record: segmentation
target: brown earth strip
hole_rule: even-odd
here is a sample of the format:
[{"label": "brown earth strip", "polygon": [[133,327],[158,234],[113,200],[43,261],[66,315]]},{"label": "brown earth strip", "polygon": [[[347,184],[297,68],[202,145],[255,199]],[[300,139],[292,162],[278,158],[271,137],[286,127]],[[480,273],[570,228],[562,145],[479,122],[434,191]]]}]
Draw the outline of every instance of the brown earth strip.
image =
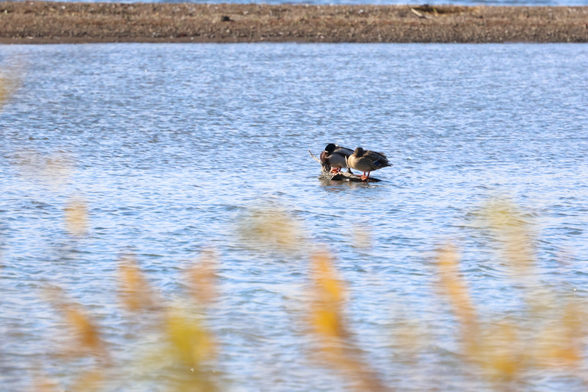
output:
[{"label": "brown earth strip", "polygon": [[332,6],[245,4],[173,4],[65,3],[40,1],[36,2],[0,2],[0,43],[82,43],[105,42],[356,42],[360,43],[379,42],[408,43],[412,42],[475,43],[502,42],[588,42],[588,7],[514,7],[500,6],[492,7],[380,5]]}]

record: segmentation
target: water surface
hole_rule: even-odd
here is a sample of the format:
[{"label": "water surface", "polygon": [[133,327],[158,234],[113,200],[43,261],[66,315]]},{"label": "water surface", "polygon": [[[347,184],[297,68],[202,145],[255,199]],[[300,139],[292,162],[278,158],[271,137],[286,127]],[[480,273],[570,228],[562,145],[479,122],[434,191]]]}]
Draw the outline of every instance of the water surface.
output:
[{"label": "water surface", "polygon": [[[1,249],[0,382],[12,391],[27,387],[34,361],[46,361],[50,375],[61,374],[47,350],[63,330],[61,319],[46,302],[41,290],[49,284],[66,288],[71,297],[90,308],[105,331],[105,338],[123,355],[134,355],[122,338],[128,327],[117,299],[116,261],[121,252],[133,251],[155,287],[171,299],[181,296],[180,270],[203,249],[216,248],[221,258],[220,283],[223,297],[212,316],[211,327],[221,340],[221,372],[231,391],[332,391],[341,388],[338,380],[307,358],[308,345],[296,316],[302,313],[301,294],[308,283],[305,253],[291,256],[252,250],[236,233],[238,219],[251,207],[279,205],[301,222],[312,245],[329,249],[337,256],[337,265],[351,289],[350,319],[369,360],[390,384],[417,391],[428,385],[422,374],[398,379],[402,366],[393,361],[391,337],[394,310],[401,307],[441,329],[455,328],[447,306],[433,294],[432,253],[439,243],[450,240],[463,247],[463,271],[479,305],[490,313],[508,311],[518,307],[490,239],[476,231],[475,214],[488,198],[506,195],[522,207],[536,227],[541,278],[563,292],[586,296],[588,133],[588,45],[284,44],[113,44],[87,45],[0,46],[2,60],[17,57],[27,66],[21,88],[0,116],[0,239]],[[385,181],[368,185],[325,183],[318,180],[319,166],[308,156],[308,148],[318,154],[328,142],[386,151],[394,166],[372,174]],[[75,167],[72,176],[60,185],[29,176],[15,164],[24,151],[71,157]],[[88,237],[71,239],[63,227],[63,209],[70,196],[86,199],[91,217]],[[442,390],[455,390],[462,380],[442,364],[454,355],[451,339],[430,343],[440,356],[430,361]],[[356,225],[367,229],[373,239],[372,248],[358,248],[353,235]],[[538,382],[528,390],[561,390],[562,384]],[[566,390],[580,390],[576,381],[564,382]],[[569,260],[564,269],[557,260]]]}]

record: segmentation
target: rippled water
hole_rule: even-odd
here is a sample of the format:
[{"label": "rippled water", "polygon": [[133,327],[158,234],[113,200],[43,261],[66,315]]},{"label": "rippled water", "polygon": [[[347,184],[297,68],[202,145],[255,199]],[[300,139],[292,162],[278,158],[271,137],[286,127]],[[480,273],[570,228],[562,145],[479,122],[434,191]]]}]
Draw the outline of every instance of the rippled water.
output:
[{"label": "rippled water", "polygon": [[[27,68],[21,88],[0,116],[0,242],[2,249],[0,276],[0,381],[9,391],[26,387],[34,361],[44,361],[53,375],[48,347],[62,330],[60,318],[44,300],[41,289],[51,283],[66,288],[72,297],[89,307],[104,330],[107,341],[124,353],[123,336],[127,327],[116,298],[116,261],[120,252],[133,250],[154,286],[172,299],[180,295],[179,271],[204,248],[216,247],[221,257],[220,283],[223,297],[210,322],[221,343],[222,376],[234,391],[331,391],[341,388],[337,380],[308,360],[301,325],[295,316],[301,312],[300,296],[307,282],[305,257],[255,251],[237,238],[236,227],[240,216],[252,206],[280,205],[301,221],[313,244],[323,244],[337,256],[337,265],[351,289],[350,318],[371,364],[392,384],[420,391],[423,375],[399,381],[391,343],[393,309],[401,306],[440,329],[451,327],[452,317],[430,287],[435,278],[430,256],[438,243],[451,239],[463,248],[463,271],[482,309],[494,313],[518,307],[488,237],[476,231],[475,213],[488,198],[505,195],[513,199],[536,225],[541,278],[560,291],[586,296],[588,133],[588,45],[528,45],[248,44],[226,45],[204,44],[113,44],[91,45],[2,46],[2,59],[18,57]],[[337,184],[318,181],[319,166],[308,156],[308,148],[318,154],[328,142],[386,151],[394,166],[372,174],[385,181],[375,184]],[[67,183],[50,185],[23,173],[15,163],[22,151],[68,155],[75,163],[75,170]],[[90,232],[86,239],[71,239],[63,228],[63,208],[70,194],[85,198],[90,208]],[[456,390],[452,370],[439,364],[452,356],[452,343],[443,338],[430,344],[441,351],[435,384],[446,390]],[[356,226],[370,229],[374,247],[358,248],[353,233]],[[561,390],[561,384],[529,385],[530,390]],[[570,380],[567,391],[580,387]],[[561,258],[571,261],[562,268]]]}]

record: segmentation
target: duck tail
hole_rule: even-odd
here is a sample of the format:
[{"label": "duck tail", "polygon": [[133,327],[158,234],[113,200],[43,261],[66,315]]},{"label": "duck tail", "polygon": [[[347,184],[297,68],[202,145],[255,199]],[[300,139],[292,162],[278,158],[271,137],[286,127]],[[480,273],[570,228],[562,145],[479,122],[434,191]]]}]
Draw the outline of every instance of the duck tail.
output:
[{"label": "duck tail", "polygon": [[380,169],[381,168],[392,166],[392,164],[391,164],[387,161],[377,160],[379,161],[375,161],[374,164],[375,165]]}]

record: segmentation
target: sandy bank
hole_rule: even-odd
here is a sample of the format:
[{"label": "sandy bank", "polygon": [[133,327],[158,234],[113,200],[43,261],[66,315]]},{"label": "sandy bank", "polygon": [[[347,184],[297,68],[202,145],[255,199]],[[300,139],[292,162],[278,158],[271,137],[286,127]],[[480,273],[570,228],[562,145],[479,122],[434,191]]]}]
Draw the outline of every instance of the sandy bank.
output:
[{"label": "sandy bank", "polygon": [[536,7],[388,6],[368,5],[346,6],[267,5],[263,4],[155,4],[66,3],[42,2],[0,2],[0,43],[81,43],[104,42],[352,42],[450,42],[473,43],[502,42],[588,42],[588,7]]}]

